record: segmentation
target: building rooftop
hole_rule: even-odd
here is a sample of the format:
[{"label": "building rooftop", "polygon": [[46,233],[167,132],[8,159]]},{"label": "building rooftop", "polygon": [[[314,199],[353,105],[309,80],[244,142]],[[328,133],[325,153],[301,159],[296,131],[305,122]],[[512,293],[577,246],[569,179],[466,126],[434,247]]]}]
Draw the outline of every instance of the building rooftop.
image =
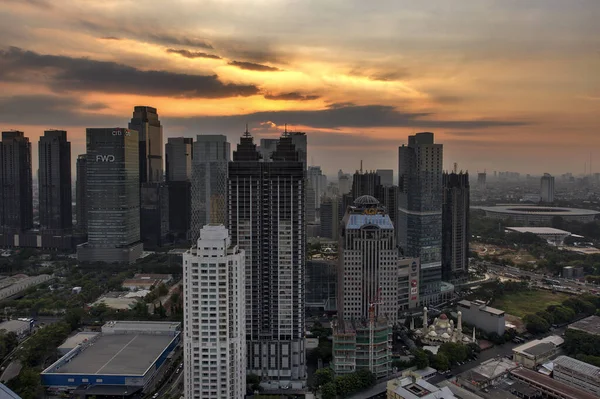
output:
[{"label": "building rooftop", "polygon": [[366,225],[374,225],[380,228],[385,229],[393,229],[394,227],[389,215],[375,214],[377,215],[354,214],[350,214],[346,226],[347,229],[359,229]]},{"label": "building rooftop", "polygon": [[516,368],[517,366],[513,361],[503,358],[498,359],[492,358],[482,363],[478,366],[462,374],[466,380],[474,380],[479,382],[492,380]]},{"label": "building rooftop", "polygon": [[550,389],[559,394],[561,398],[570,399],[597,399],[597,396],[582,390],[575,388],[534,371],[521,367],[511,371],[511,374],[520,379],[533,382],[537,385]]},{"label": "building rooftop", "polygon": [[567,329],[572,329],[582,331],[594,335],[600,335],[600,316],[594,316],[590,316],[579,321],[569,325]]},{"label": "building rooftop", "polygon": [[596,379],[600,378],[600,368],[567,356],[560,356],[554,360],[554,367],[564,367],[590,377]]},{"label": "building rooftop", "polygon": [[147,333],[169,335],[174,335],[181,327],[181,323],[177,322],[146,321],[145,321],[110,321],[102,326],[102,334],[143,333]]},{"label": "building rooftop", "polygon": [[0,398],[5,399],[20,399],[22,398],[7,387],[4,384],[0,383]]},{"label": "building rooftop", "polygon": [[523,233],[531,233],[539,235],[570,235],[570,232],[554,228],[548,227],[506,227],[506,231],[507,230]]},{"label": "building rooftop", "polygon": [[404,377],[388,382],[388,390],[392,390],[393,392],[406,399],[451,399],[456,398],[448,387],[439,388],[432,384],[422,379],[417,379],[410,377]]},{"label": "building rooftop", "polygon": [[91,340],[100,334],[96,332],[81,332],[68,338],[58,347],[59,350],[63,349],[64,350],[69,350],[74,348],[78,345]]},{"label": "building rooftop", "polygon": [[546,353],[553,350],[564,343],[564,339],[558,336],[551,336],[541,339],[537,340],[533,340],[517,347],[513,348],[513,352],[527,354],[527,355],[536,356]]},{"label": "building rooftop", "polygon": [[498,316],[505,314],[505,311],[487,306],[484,302],[480,301],[473,301],[473,302],[466,300],[462,300],[458,302],[458,306],[459,305],[463,307],[470,308],[473,306],[478,307],[480,311],[483,311],[491,314],[500,315]]},{"label": "building rooftop", "polygon": [[0,330],[6,330],[7,332],[11,332],[18,333],[25,329],[27,329],[30,327],[30,323],[26,321],[16,320],[9,320],[1,323],[0,324]]},{"label": "building rooftop", "polygon": [[175,337],[167,335],[133,334],[109,334],[100,336],[94,343],[84,349],[61,367],[55,370],[45,371],[43,373],[70,374],[113,375],[118,374],[133,375],[144,375],[146,371],[155,361]]}]

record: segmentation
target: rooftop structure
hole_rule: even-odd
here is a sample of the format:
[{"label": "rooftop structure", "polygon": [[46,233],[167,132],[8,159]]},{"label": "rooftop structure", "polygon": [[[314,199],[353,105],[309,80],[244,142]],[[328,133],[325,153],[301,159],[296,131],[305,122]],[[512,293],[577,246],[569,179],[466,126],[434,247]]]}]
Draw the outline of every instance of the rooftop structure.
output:
[{"label": "rooftop structure", "polygon": [[502,310],[490,307],[484,302],[479,300],[473,301],[463,300],[458,302],[457,307],[462,313],[464,318],[464,321],[488,333],[494,332],[499,335],[503,335],[505,330],[505,312]]},{"label": "rooftop structure", "polygon": [[43,385],[50,388],[66,390],[75,388],[81,385],[109,385],[146,387],[152,379],[169,354],[179,342],[180,334],[180,323],[164,322],[128,322],[112,321],[105,324],[102,328],[102,333],[91,340],[77,346],[41,373]]},{"label": "rooftop structure", "polygon": [[539,390],[548,397],[554,398],[571,399],[597,399],[596,395],[589,393],[577,388],[571,387],[566,384],[529,369],[520,367],[511,371],[511,374],[513,378],[523,382]]},{"label": "rooftop structure", "polygon": [[13,332],[18,336],[22,336],[30,332],[31,325],[29,321],[17,320],[9,320],[0,323],[0,331],[4,330],[7,332]]},{"label": "rooftop structure", "polygon": [[559,336],[550,336],[539,340],[534,340],[517,347],[513,349],[513,360],[519,364],[525,367],[533,369],[546,362],[557,353],[558,349],[565,341]]},{"label": "rooftop structure", "polygon": [[568,325],[568,330],[575,330],[584,332],[593,335],[600,335],[600,316],[593,315],[572,324]]},{"label": "rooftop structure", "polygon": [[592,222],[600,212],[594,210],[559,207],[549,207],[516,205],[498,205],[489,207],[479,207],[486,213],[486,217],[495,219],[506,220],[510,219],[515,225],[536,226],[551,226],[552,218],[559,216],[568,221],[577,221],[585,223]]},{"label": "rooftop structure", "polygon": [[68,338],[57,348],[59,352],[63,355],[67,353],[78,346],[87,342],[93,340],[100,334],[96,332],[81,332]]},{"label": "rooftop structure", "polygon": [[472,386],[478,389],[482,389],[494,384],[498,381],[503,378],[512,370],[518,367],[515,363],[505,358],[494,358],[488,360],[473,368],[461,374],[459,378],[464,385]]},{"label": "rooftop structure", "polygon": [[389,381],[387,385],[387,399],[452,399],[456,397],[448,387],[444,387],[440,388],[422,379],[419,379],[415,376],[409,376],[407,377],[399,378]]},{"label": "rooftop structure", "polygon": [[559,356],[554,362],[553,377],[558,381],[560,381],[568,385],[573,386],[594,394],[600,397],[600,368],[573,358],[565,356]]},{"label": "rooftop structure", "polygon": [[548,227],[506,227],[506,230],[509,231],[521,233],[531,233],[541,238],[554,245],[562,245],[565,238],[569,237],[571,234],[570,232],[554,228]]}]

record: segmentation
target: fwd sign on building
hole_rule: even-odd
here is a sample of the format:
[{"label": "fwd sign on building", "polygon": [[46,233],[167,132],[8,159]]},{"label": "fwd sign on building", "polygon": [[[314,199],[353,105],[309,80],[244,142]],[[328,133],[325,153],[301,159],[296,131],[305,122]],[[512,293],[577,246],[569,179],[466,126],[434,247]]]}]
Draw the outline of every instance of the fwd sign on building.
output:
[{"label": "fwd sign on building", "polygon": [[96,162],[115,162],[115,156],[113,155],[104,155],[98,154],[100,155],[96,155]]}]

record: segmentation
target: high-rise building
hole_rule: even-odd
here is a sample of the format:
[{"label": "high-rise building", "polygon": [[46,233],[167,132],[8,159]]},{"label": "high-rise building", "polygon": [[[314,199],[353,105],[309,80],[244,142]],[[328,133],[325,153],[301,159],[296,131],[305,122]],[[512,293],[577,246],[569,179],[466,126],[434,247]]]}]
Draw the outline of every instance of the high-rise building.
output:
[{"label": "high-rise building", "polygon": [[477,188],[480,190],[485,190],[486,188],[486,180],[487,176],[486,172],[482,172],[484,173],[478,173],[477,184]]},{"label": "high-rise building", "polygon": [[72,228],[72,198],[71,165],[71,148],[70,143],[67,139],[67,132],[59,130],[46,130],[39,141],[39,171],[38,175],[40,228],[58,234],[69,232]]},{"label": "high-rise building", "polygon": [[231,151],[230,144],[225,135],[198,135],[193,147],[193,152],[191,192],[191,215],[190,240],[194,243],[199,236],[200,229],[206,224],[222,224],[228,227],[227,210],[227,181],[228,163],[231,158]]},{"label": "high-rise building", "polygon": [[78,261],[93,262],[133,262],[142,254],[142,244],[140,240],[140,194],[139,171],[139,140],[137,131],[123,128],[88,128],[86,132],[87,140],[87,184],[88,242],[77,247]]},{"label": "high-rise building", "polygon": [[272,159],[271,158],[272,153],[276,150],[277,142],[278,144],[279,139],[273,139],[263,138],[261,139],[260,140],[260,145],[258,149],[264,162],[268,162]]},{"label": "high-rise building", "polygon": [[170,182],[173,181],[190,181],[192,174],[193,146],[193,138],[175,137],[170,137],[165,147],[166,169],[166,180]]},{"label": "high-rise building", "polygon": [[465,283],[468,279],[469,236],[469,220],[470,192],[469,177],[468,173],[443,173],[443,181],[442,236],[442,277],[444,281],[448,281],[452,283]]},{"label": "high-rise building", "polygon": [[342,199],[339,197],[325,197],[321,205],[320,214],[321,214],[320,221],[320,231],[319,236],[325,238],[336,240],[339,238],[339,226],[345,211],[342,207]]},{"label": "high-rise building", "polygon": [[391,169],[376,169],[376,174],[380,177],[380,181],[381,185],[385,187],[392,186],[393,184],[393,170]]},{"label": "high-rise building", "polygon": [[256,374],[270,381],[269,387],[276,388],[288,387],[297,388],[304,386],[306,377],[304,330],[304,279],[306,239],[304,213],[305,170],[290,136],[284,134],[280,140],[270,162],[261,162],[259,153],[251,135],[246,131],[240,141],[229,165],[228,215],[232,241],[246,252],[246,330],[248,350],[248,372]]},{"label": "high-rise building", "polygon": [[169,241],[168,237],[169,231],[169,192],[167,183],[163,182],[147,182],[141,184],[140,191],[140,236],[145,249],[154,249],[166,245]]},{"label": "high-rise building", "polygon": [[185,397],[189,399],[212,399],[223,398],[244,399],[246,391],[246,366],[247,360],[245,314],[244,298],[245,294],[245,253],[238,246],[232,243],[227,229],[222,225],[206,225],[200,231],[200,237],[195,245],[183,255],[184,281],[184,316],[185,320],[184,359],[184,370]]},{"label": "high-rise building", "polygon": [[76,214],[77,230],[80,232],[87,233],[87,194],[86,196],[87,188],[87,154],[80,154],[77,159],[76,164]]},{"label": "high-rise building", "polygon": [[298,157],[299,161],[303,163],[303,166],[306,171],[307,167],[307,138],[306,133],[302,132],[288,132],[286,127],[285,135],[291,137],[292,142],[294,145],[298,153]]},{"label": "high-rise building", "polygon": [[364,195],[357,198],[352,205],[348,207],[342,221],[338,247],[338,290],[337,301],[338,319],[333,325],[333,355],[332,366],[335,373],[342,374],[353,372],[359,369],[368,369],[379,378],[389,375],[391,358],[391,326],[397,321],[399,308],[398,303],[399,286],[398,269],[398,252],[393,224],[385,209],[374,196]]},{"label": "high-rise building", "polygon": [[364,172],[361,170],[354,173],[352,184],[352,190],[351,192],[355,200],[361,196],[366,195],[372,196],[380,200],[381,194],[381,187],[382,189],[381,179],[380,175],[373,171],[369,172]]},{"label": "high-rise building", "polygon": [[187,138],[179,137],[177,138],[169,138],[166,147],[166,175],[168,187],[169,221],[169,232],[173,235],[176,240],[181,239],[185,240],[190,229],[191,209],[191,185],[193,154],[193,138]]},{"label": "high-rise building", "polygon": [[320,166],[309,166],[307,170],[308,185],[313,189],[315,197],[314,204],[315,202],[315,208],[319,209],[324,194],[327,186],[327,178],[323,174]]},{"label": "high-rise building", "polygon": [[440,300],[440,294],[442,289],[441,280],[442,212],[442,174],[443,148],[441,144],[434,144],[434,133],[424,132],[409,137],[408,145],[402,145],[399,149],[399,175],[398,244],[405,257],[419,257],[421,266],[420,287],[420,297],[422,304],[434,303]]},{"label": "high-rise building", "polygon": [[33,225],[32,169],[31,144],[22,131],[4,131],[2,135],[2,140],[0,144],[0,226],[4,232],[21,232],[31,229]]},{"label": "high-rise building", "polygon": [[129,124],[129,129],[137,131],[139,136],[139,177],[140,183],[155,182],[160,182],[164,180],[163,163],[163,130],[159,120],[156,108],[145,106],[135,106],[132,118]]},{"label": "high-rise building", "polygon": [[554,188],[555,178],[551,175],[547,173],[543,173],[545,174],[541,178],[541,192],[540,194],[542,202],[550,203],[554,202]]}]

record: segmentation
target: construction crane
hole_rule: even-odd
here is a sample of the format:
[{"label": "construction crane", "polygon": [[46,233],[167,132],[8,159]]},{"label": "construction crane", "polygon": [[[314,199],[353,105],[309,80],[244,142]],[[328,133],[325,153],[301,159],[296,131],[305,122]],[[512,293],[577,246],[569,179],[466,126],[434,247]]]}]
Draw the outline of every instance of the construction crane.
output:
[{"label": "construction crane", "polygon": [[382,304],[381,297],[381,288],[379,288],[375,297],[369,304],[369,370],[375,374],[373,362],[374,362],[374,333],[376,310],[376,306]]}]

